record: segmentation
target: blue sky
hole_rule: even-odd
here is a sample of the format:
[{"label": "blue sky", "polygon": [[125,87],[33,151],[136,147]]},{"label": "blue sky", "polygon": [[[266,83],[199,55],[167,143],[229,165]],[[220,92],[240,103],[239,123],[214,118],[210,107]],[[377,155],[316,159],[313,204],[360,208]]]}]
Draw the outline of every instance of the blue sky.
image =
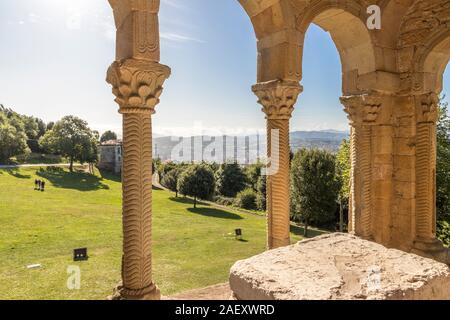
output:
[{"label": "blue sky", "polygon": [[[106,70],[114,58],[115,43],[112,13],[107,0],[0,0],[0,38],[2,45],[0,52],[0,102],[22,113],[40,117],[47,121],[54,121],[68,114],[74,114],[88,121],[92,128],[102,131],[109,129],[120,131],[121,120],[109,86],[105,81]],[[161,51],[161,62],[172,67],[173,75],[165,84],[165,89],[154,120],[155,131],[161,134],[190,135],[202,130],[206,133],[243,133],[265,130],[264,116],[250,88],[256,81],[256,42],[250,21],[236,0],[162,0],[160,17],[162,42]],[[319,130],[328,129],[347,130],[346,117],[339,102],[341,91],[341,69],[338,54],[328,34],[313,25],[309,30],[305,45],[303,73],[304,93],[300,96],[292,122],[292,130]],[[446,87],[450,86],[450,77],[446,76]]]}]

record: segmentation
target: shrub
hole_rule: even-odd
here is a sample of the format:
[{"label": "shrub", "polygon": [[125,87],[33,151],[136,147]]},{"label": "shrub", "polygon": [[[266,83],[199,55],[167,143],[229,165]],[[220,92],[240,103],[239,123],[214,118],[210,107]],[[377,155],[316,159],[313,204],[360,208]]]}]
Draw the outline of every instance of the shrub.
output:
[{"label": "shrub", "polygon": [[220,196],[216,196],[214,200],[217,204],[227,206],[232,206],[234,203],[235,199],[233,198],[221,196],[219,195]]},{"label": "shrub", "polygon": [[437,232],[438,238],[442,241],[445,246],[450,247],[450,223],[449,223],[446,221],[438,221],[437,224]]},{"label": "shrub", "polygon": [[256,199],[257,201],[257,194],[253,191],[254,190],[250,188],[245,190],[238,193],[238,194],[235,200],[235,205],[244,209],[251,210],[256,210],[257,208]]}]

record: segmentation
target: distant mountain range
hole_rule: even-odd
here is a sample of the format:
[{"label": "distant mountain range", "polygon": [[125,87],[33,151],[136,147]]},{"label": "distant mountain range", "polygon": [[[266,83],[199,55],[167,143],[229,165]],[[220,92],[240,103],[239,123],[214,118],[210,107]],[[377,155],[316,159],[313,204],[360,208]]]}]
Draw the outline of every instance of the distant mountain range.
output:
[{"label": "distant mountain range", "polygon": [[[253,162],[262,157],[266,154],[266,135],[252,135],[250,136],[222,136],[218,137],[202,136],[185,137],[157,136],[153,139],[154,156],[164,161],[168,160],[181,161],[190,161],[190,159],[201,160],[205,157],[211,157],[211,150],[218,148],[221,155],[212,150],[212,156],[214,160],[220,162],[226,159],[231,160],[236,158],[240,163]],[[290,133],[290,139],[291,149],[295,151],[301,148],[321,148],[333,152],[337,151],[342,141],[349,138],[349,133],[340,131],[330,130],[322,131],[296,131]]]}]

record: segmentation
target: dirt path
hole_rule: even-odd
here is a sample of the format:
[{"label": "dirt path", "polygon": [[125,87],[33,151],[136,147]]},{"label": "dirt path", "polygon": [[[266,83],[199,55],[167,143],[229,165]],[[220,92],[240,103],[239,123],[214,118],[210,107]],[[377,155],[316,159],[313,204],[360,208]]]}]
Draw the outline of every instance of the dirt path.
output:
[{"label": "dirt path", "polygon": [[223,283],[225,284],[220,284],[204,288],[196,289],[188,291],[182,293],[167,297],[163,297],[163,300],[230,300],[232,293],[228,283]]},{"label": "dirt path", "polygon": [[[58,167],[67,168],[71,165],[67,164],[22,164],[18,165],[0,165],[0,169],[8,169],[25,168],[44,167]],[[78,168],[80,167],[84,167],[87,165],[74,164],[73,166]]]}]

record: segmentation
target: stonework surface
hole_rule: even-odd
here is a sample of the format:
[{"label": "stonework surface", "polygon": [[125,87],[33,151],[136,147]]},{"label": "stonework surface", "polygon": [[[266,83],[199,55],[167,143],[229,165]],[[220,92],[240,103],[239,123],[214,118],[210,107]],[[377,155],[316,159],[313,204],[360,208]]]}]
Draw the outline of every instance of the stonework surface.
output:
[{"label": "stonework surface", "polygon": [[425,258],[394,249],[388,249],[381,245],[347,234],[336,233],[302,241],[294,245],[269,251],[246,260],[239,261],[232,267],[230,277],[230,286],[236,298],[243,300],[295,300],[386,299],[450,299],[450,269],[447,265]]}]

